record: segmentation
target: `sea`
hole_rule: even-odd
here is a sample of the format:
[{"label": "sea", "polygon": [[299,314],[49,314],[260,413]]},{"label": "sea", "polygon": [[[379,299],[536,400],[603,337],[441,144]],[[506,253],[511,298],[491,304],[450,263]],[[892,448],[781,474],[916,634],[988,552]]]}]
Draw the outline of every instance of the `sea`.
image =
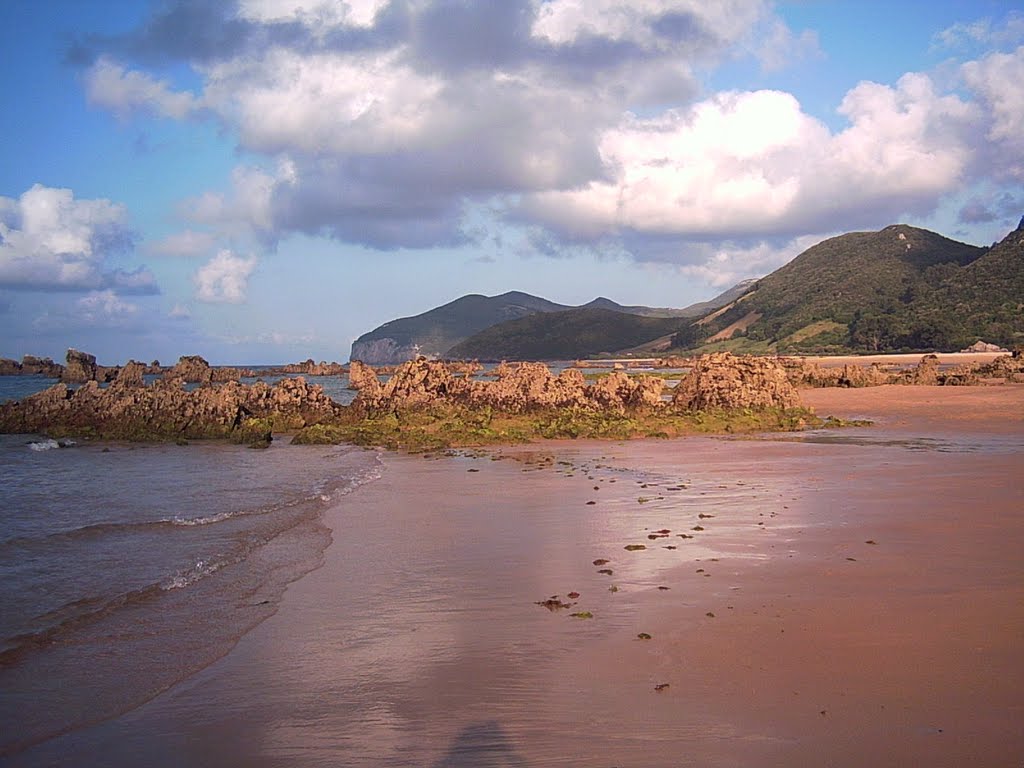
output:
[{"label": "sea", "polygon": [[[244,633],[273,613],[287,585],[319,565],[332,536],[320,519],[331,502],[380,476],[380,456],[375,452],[352,447],[293,446],[275,440],[266,451],[218,443],[166,444],[90,443],[31,435],[0,435],[0,724],[0,758],[50,738],[133,709],[227,653]],[[57,382],[40,376],[0,377],[0,401],[20,399]],[[343,403],[352,397],[339,377],[307,377]]]}]

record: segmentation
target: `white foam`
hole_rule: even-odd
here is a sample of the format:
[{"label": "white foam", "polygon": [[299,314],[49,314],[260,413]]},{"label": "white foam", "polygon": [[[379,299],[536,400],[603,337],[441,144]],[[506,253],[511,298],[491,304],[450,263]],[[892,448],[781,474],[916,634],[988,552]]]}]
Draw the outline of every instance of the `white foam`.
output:
[{"label": "white foam", "polygon": [[205,560],[198,560],[194,566],[186,571],[179,572],[161,585],[164,590],[170,590],[184,588],[219,570],[227,564],[226,562],[212,562]]},{"label": "white foam", "polygon": [[227,511],[213,515],[196,518],[184,518],[176,517],[163,521],[180,526],[198,526],[212,524],[224,521],[233,517],[238,513],[231,511]]},{"label": "white foam", "polygon": [[31,442],[27,445],[32,451],[41,452],[59,448],[70,447],[76,445],[75,441],[68,439],[55,440],[53,439],[49,439],[37,442]]}]

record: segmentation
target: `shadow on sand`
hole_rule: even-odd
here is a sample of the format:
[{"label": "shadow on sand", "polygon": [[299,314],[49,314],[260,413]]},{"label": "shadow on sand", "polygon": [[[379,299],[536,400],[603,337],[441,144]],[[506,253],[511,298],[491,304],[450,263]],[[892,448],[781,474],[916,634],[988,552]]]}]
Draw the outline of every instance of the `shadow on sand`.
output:
[{"label": "shadow on sand", "polygon": [[435,763],[433,768],[528,768],[528,763],[517,751],[500,724],[495,720],[466,726],[453,741],[446,754]]}]

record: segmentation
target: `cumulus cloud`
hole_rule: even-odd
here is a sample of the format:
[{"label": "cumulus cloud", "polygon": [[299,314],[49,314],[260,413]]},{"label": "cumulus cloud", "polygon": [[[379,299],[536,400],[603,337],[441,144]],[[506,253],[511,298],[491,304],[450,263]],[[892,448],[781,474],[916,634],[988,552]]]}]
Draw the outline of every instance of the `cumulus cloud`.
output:
[{"label": "cumulus cloud", "polygon": [[122,116],[138,109],[147,110],[159,116],[182,119],[194,113],[199,107],[198,100],[190,93],[173,91],[166,81],[158,80],[142,72],[129,70],[107,57],[102,57],[85,72],[86,96],[92,104],[108,108]]},{"label": "cumulus cloud", "polygon": [[822,220],[853,222],[873,216],[879,210],[926,209],[962,181],[972,154],[965,139],[977,118],[976,109],[954,96],[937,96],[927,77],[908,74],[894,87],[864,82],[849,92],[839,108],[851,125],[835,135],[821,122],[807,115],[793,96],[775,91],[721,93],[684,110],[670,110],[657,118],[641,119],[631,116],[601,137],[601,155],[613,178],[593,182],[577,190],[539,193],[524,200],[525,214],[573,238],[605,237],[621,230],[711,239],[770,234],[791,235],[806,231]]},{"label": "cumulus cloud", "polygon": [[[195,227],[152,246],[155,253],[203,254],[220,238],[256,237],[264,247],[295,231],[381,248],[424,248],[487,240],[470,222],[484,208],[501,224],[519,224],[538,251],[557,254],[574,245],[702,268],[709,264],[733,275],[725,256],[704,250],[704,243],[728,241],[728,260],[769,263],[759,248],[780,248],[797,235],[888,223],[904,215],[927,215],[950,196],[985,178],[1024,179],[1023,49],[986,55],[961,66],[955,90],[941,89],[927,74],[909,73],[894,83],[860,82],[846,94],[838,111],[845,124],[832,129],[791,94],[775,90],[702,92],[698,75],[726,59],[743,59],[769,72],[822,54],[814,31],[789,29],[766,0],[507,0],[491,3],[456,0],[242,0],[216,9],[195,0],[170,0],[132,37],[106,41],[110,55],[97,58],[85,75],[91,100],[121,113],[140,109],[172,119],[214,119],[237,140],[246,158],[223,189],[213,189],[183,203],[185,218]],[[251,266],[233,283],[214,269],[220,254],[196,275],[200,299],[241,302]],[[1002,20],[951,28],[937,38],[943,45],[1009,39],[1020,14]],[[150,63],[185,58],[202,83],[193,93],[122,62]]]},{"label": "cumulus cloud", "polygon": [[237,304],[245,301],[249,278],[256,267],[257,261],[255,257],[245,258],[237,256],[228,250],[222,250],[195,273],[195,282],[197,290],[196,296],[201,301],[212,303],[230,303]]},{"label": "cumulus cloud", "polygon": [[186,320],[191,318],[191,312],[187,307],[179,303],[174,305],[168,313],[168,317],[174,320]]},{"label": "cumulus cloud", "polygon": [[335,0],[239,0],[239,16],[245,19],[262,23],[275,22],[297,22],[309,25],[316,24],[323,26],[351,25],[362,27],[371,27],[377,14],[387,4],[388,0],[344,0],[340,3]]},{"label": "cumulus cloud", "polygon": [[83,324],[91,326],[114,327],[121,326],[132,321],[139,311],[139,306],[125,301],[112,290],[92,292],[76,302],[77,316]]},{"label": "cumulus cloud", "polygon": [[84,291],[111,287],[125,293],[148,294],[159,292],[153,274],[143,267],[131,272],[108,268],[105,260],[131,251],[137,236],[129,227],[125,207],[105,199],[76,199],[72,190],[46,187],[37,183],[17,199],[0,197],[0,286],[16,289],[52,291]]},{"label": "cumulus cloud", "polygon": [[687,260],[694,262],[679,267],[681,273],[695,278],[716,289],[726,289],[746,279],[763,276],[779,268],[807,249],[827,238],[832,234],[806,235],[776,244],[764,241],[748,245],[730,242],[692,246]]},{"label": "cumulus cloud", "polygon": [[1024,45],[1009,53],[994,53],[975,61],[965,63],[961,71],[966,84],[988,108],[991,118],[986,136],[1000,153],[991,163],[993,171],[1019,180],[1024,179],[1024,90],[1020,85],[1024,80]]},{"label": "cumulus cloud", "polygon": [[732,0],[710,3],[699,0],[586,0],[534,0],[537,13],[532,29],[534,35],[557,45],[571,44],[587,37],[631,42],[643,45],[657,45],[684,36],[690,39],[701,37],[722,43],[734,42],[764,11],[763,3]]}]

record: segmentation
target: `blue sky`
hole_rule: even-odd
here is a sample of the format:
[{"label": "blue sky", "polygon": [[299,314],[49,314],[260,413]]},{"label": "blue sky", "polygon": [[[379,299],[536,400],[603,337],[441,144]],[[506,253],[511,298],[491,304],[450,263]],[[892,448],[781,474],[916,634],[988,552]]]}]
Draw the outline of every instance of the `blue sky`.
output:
[{"label": "blue sky", "polygon": [[826,236],[906,222],[975,244],[990,244],[1015,227],[1024,207],[1024,3],[981,1],[859,2],[731,0],[287,0],[8,0],[0,5],[0,136],[0,356],[47,355],[60,360],[69,345],[92,352],[106,363],[201,354],[220,365],[347,358],[352,339],[388,320],[421,312],[466,294],[522,290],[570,305],[604,295],[627,305],[682,306],[711,297],[744,278],[765,275]]}]

